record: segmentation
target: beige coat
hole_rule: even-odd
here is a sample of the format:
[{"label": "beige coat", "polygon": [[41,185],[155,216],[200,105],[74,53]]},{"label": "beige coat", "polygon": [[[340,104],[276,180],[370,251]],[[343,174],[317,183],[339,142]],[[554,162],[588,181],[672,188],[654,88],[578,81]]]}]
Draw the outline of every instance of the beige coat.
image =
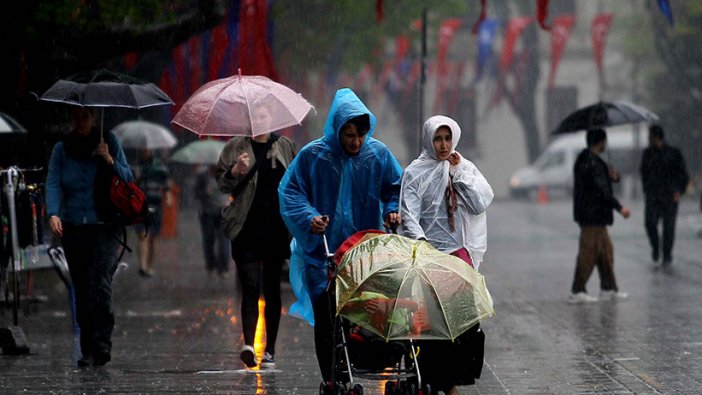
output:
[{"label": "beige coat", "polygon": [[[251,143],[251,138],[237,136],[229,140],[224,147],[220,155],[217,166],[216,177],[217,183],[221,191],[229,194],[247,175],[232,176],[230,170],[235,165],[238,158],[243,152],[247,152],[250,160],[249,169],[255,165],[255,157]],[[258,172],[252,177],[236,198],[232,199],[222,213],[223,228],[230,240],[234,240],[243,227],[245,221],[253,200],[256,189]],[[295,154],[294,143],[286,137],[280,136],[272,145],[268,155],[272,161],[277,160],[287,169]],[[274,161],[273,166],[278,164]]]}]

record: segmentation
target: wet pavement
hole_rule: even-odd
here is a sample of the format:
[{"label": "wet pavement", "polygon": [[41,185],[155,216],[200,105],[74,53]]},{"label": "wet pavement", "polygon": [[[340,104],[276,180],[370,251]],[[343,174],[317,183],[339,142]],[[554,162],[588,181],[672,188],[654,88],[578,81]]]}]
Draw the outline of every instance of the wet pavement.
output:
[{"label": "wet pavement", "polygon": [[[630,293],[628,300],[577,305],[566,304],[572,278],[579,230],[571,220],[570,200],[550,201],[547,205],[509,201],[495,201],[489,212],[489,250],[481,270],[494,299],[496,315],[482,322],[487,338],[483,375],[475,386],[459,388],[460,394],[681,393],[702,393],[702,309],[698,308],[702,289],[702,240],[696,234],[702,227],[702,216],[693,198],[681,204],[673,267],[664,269],[652,263],[643,228],[643,203],[631,202],[632,217],[626,221],[618,216],[610,229],[615,249],[615,269],[621,290]],[[277,346],[277,369],[268,371],[244,371],[237,355],[242,343],[239,316],[239,291],[233,271],[227,279],[207,275],[203,265],[195,210],[181,210],[178,238],[157,241],[156,276],[147,280],[138,275],[135,255],[126,256],[129,267],[116,273],[114,299],[117,317],[113,343],[113,360],[103,368],[75,368],[78,354],[66,289],[53,271],[33,271],[33,303],[23,301],[24,311],[18,321],[29,342],[31,354],[20,356],[0,356],[0,393],[65,394],[100,393],[317,394],[319,381],[310,326],[299,320],[283,315]],[[367,394],[381,394],[381,382],[362,382]],[[587,285],[591,295],[597,296],[600,279],[595,272]],[[12,311],[2,308],[0,326],[12,324]],[[283,288],[285,309],[291,302],[290,290],[286,283]]]}]

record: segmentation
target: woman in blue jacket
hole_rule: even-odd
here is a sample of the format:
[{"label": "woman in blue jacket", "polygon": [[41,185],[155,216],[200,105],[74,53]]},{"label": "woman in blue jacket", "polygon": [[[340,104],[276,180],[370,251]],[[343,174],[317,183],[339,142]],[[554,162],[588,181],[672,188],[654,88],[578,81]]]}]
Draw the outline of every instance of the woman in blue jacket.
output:
[{"label": "woman in blue jacket", "polygon": [[100,208],[102,202],[96,200],[96,178],[100,166],[102,178],[112,173],[109,168],[123,180],[131,182],[133,177],[119,142],[114,134],[108,132],[103,140],[100,133],[94,126],[95,115],[92,109],[78,106],[71,108],[72,131],[64,140],[55,145],[51,155],[46,183],[46,206],[51,231],[61,239],[68,264],[76,298],[76,316],[80,331],[80,344],[82,356],[78,361],[78,366],[102,366],[111,360],[111,337],[114,325],[114,315],[112,305],[112,279],[117,263],[118,241],[121,234],[118,226],[105,221]]}]

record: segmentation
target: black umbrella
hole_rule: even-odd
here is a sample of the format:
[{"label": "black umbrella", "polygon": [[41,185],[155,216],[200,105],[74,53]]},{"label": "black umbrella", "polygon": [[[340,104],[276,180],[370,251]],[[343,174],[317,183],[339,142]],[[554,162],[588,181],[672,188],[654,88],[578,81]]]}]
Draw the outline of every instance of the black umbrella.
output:
[{"label": "black umbrella", "polygon": [[41,96],[40,100],[89,107],[118,107],[140,109],[155,106],[173,104],[172,99],[154,84],[126,75],[102,69],[97,71],[78,73],[65,79],[61,79],[55,83]]},{"label": "black umbrella", "polygon": [[625,101],[605,102],[601,101],[592,105],[577,110],[566,117],[559,124],[552,132],[552,134],[559,134],[595,128],[605,128],[619,125],[632,124],[642,122],[646,122],[650,123],[658,120],[658,116],[646,108]]},{"label": "black umbrella", "polygon": [[[74,74],[65,79],[61,79],[55,83],[41,96],[39,100],[88,107],[115,107],[139,109],[161,105],[174,104],[168,95],[154,84],[123,74],[103,69],[95,71]],[[101,110],[101,121],[100,130],[102,136],[104,116],[104,110]]]}]

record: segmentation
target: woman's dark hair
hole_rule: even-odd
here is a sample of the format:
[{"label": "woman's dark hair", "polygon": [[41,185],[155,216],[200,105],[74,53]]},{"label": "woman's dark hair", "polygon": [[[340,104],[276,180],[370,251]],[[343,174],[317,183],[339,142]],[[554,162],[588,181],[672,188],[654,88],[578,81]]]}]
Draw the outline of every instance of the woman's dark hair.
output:
[{"label": "woman's dark hair", "polygon": [[348,124],[352,124],[356,126],[359,135],[363,135],[367,133],[370,129],[370,118],[368,114],[363,114],[358,116],[354,117],[347,121],[345,125]]},{"label": "woman's dark hair", "polygon": [[587,147],[591,147],[601,142],[602,141],[606,140],[606,132],[600,128],[590,129],[587,132],[586,137]]}]

